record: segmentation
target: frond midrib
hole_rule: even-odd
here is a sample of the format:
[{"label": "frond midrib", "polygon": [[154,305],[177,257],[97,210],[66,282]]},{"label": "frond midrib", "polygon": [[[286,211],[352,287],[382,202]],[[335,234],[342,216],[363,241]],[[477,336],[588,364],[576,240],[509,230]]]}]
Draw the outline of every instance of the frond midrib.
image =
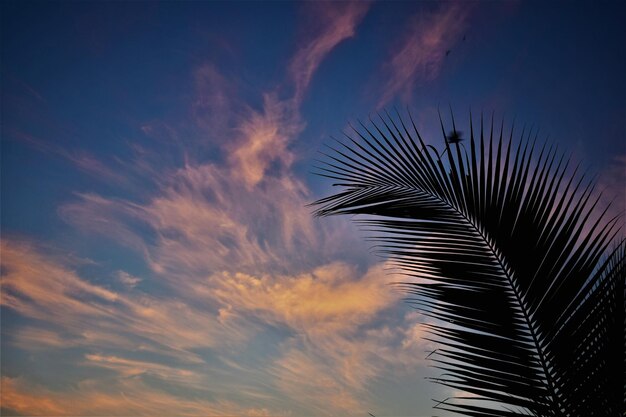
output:
[{"label": "frond midrib", "polygon": [[454,205],[440,196],[427,189],[415,188],[409,186],[393,184],[395,185],[375,186],[367,188],[394,188],[398,190],[405,190],[422,192],[439,201],[458,215],[477,233],[489,249],[492,257],[497,261],[499,266],[507,280],[508,287],[513,293],[524,318],[526,326],[532,338],[533,344],[541,366],[547,384],[546,388],[552,405],[551,409],[555,410],[559,409],[556,403],[558,397],[556,394],[554,385],[551,374],[548,369],[544,353],[539,342],[538,338],[529,316],[526,305],[523,301],[523,295],[518,292],[514,284],[512,275],[508,271],[505,264],[488,238],[474,222],[463,212]]}]

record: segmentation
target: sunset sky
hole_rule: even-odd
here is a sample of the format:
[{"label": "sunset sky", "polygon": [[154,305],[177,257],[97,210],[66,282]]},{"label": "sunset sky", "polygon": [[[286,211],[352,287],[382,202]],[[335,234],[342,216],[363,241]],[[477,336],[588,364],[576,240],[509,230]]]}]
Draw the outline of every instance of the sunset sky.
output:
[{"label": "sunset sky", "polygon": [[439,374],[424,358],[435,347],[423,338],[425,317],[406,305],[387,283],[397,280],[349,218],[314,218],[307,204],[332,192],[331,182],[311,174],[319,151],[352,124],[386,109],[410,110],[428,143],[442,144],[437,108],[453,107],[459,129],[468,132],[469,111],[540,129],[539,138],[554,141],[594,176],[617,212],[624,209],[626,174],[626,3],[516,2],[427,2],[75,2],[1,2],[1,399],[2,415],[299,416],[431,416],[436,401],[459,393],[424,380]]}]

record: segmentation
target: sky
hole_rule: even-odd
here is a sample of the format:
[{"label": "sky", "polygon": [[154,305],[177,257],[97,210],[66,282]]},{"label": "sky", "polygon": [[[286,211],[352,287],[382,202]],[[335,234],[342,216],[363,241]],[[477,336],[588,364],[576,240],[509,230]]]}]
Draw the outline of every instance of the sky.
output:
[{"label": "sky", "polygon": [[330,416],[409,416],[446,415],[431,408],[436,402],[459,393],[428,381],[439,373],[424,357],[435,348],[425,331],[426,317],[409,307],[388,283],[397,280],[349,218],[314,218],[309,203],[333,192],[331,183],[311,173],[321,150],[352,125],[386,110],[410,111],[427,143],[442,144],[437,109],[453,109],[459,130],[468,131],[470,112],[537,129],[591,173],[617,213],[624,209],[626,174],[626,5],[622,2],[163,2],[6,2],[1,3],[1,384],[1,415],[82,416]]}]

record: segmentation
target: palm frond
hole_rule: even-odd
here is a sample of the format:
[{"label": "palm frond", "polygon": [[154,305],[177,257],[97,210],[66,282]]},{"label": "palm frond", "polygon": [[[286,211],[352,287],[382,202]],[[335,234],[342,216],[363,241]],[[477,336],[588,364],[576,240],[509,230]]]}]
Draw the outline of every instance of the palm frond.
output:
[{"label": "palm frond", "polygon": [[[571,163],[553,146],[537,145],[536,134],[523,130],[515,146],[512,127],[507,139],[503,127],[485,126],[482,117],[476,133],[471,118],[468,146],[457,140],[448,142],[441,122],[444,139],[441,154],[423,140],[409,114],[409,121],[387,115],[355,129],[326,154],[317,174],[333,179],[341,191],[316,202],[316,215],[361,214],[357,222],[381,242],[377,250],[398,265],[407,276],[418,280],[400,284],[417,308],[441,322],[427,327],[433,339],[442,345],[432,357],[443,373],[435,382],[473,394],[471,399],[440,402],[437,407],[472,416],[515,415],[557,416],[615,415],[623,409],[624,319],[624,242],[607,257],[607,250],[622,226],[618,217],[608,218],[606,208],[597,215],[600,196],[595,196],[593,182],[569,168]],[[615,378],[616,366],[623,371]]]}]

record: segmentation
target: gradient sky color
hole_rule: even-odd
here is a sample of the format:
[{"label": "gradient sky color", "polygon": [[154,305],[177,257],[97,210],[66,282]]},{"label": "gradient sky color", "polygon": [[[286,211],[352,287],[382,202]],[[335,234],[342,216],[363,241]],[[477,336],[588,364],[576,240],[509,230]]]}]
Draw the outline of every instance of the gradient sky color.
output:
[{"label": "gradient sky color", "polygon": [[460,129],[467,131],[470,110],[536,128],[593,173],[607,196],[615,197],[614,212],[624,209],[626,174],[626,5],[622,2],[333,2],[6,2],[1,3],[1,322],[1,415],[323,416],[330,415],[423,416],[437,414],[431,406],[455,393],[424,380],[438,374],[423,358],[435,347],[423,339],[425,318],[407,306],[386,283],[395,280],[349,219],[314,219],[307,204],[331,192],[331,183],[311,174],[318,151],[350,124],[386,109],[409,107],[427,141],[441,143],[437,108],[453,107]]}]

